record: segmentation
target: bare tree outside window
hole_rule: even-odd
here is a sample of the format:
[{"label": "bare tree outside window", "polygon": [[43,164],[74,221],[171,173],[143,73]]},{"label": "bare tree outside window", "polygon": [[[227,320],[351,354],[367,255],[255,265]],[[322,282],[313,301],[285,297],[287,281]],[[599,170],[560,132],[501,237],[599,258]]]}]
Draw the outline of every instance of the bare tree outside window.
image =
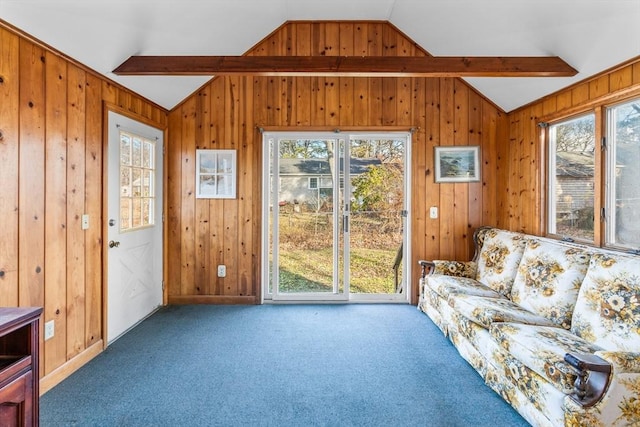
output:
[{"label": "bare tree outside window", "polygon": [[595,116],[592,114],[554,124],[549,129],[550,152],[549,227],[550,233],[585,241],[594,242],[594,208],[595,146]]}]

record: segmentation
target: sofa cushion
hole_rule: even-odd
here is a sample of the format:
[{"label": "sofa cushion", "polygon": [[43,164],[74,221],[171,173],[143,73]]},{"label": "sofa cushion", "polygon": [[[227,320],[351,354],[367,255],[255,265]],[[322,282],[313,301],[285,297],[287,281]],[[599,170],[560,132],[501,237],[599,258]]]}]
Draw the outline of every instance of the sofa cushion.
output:
[{"label": "sofa cushion", "polygon": [[524,309],[511,301],[507,299],[490,298],[457,294],[452,294],[448,300],[449,305],[455,309],[460,314],[470,320],[488,329],[493,322],[513,322],[549,326],[554,326],[553,322],[541,316]]},{"label": "sofa cushion", "polygon": [[560,243],[535,239],[531,239],[527,243],[511,291],[511,300],[525,308],[549,319],[559,326],[569,330],[574,307],[579,290],[589,265],[590,253],[580,248],[565,245]]},{"label": "sofa cushion", "polygon": [[462,293],[468,295],[482,296],[496,298],[502,298],[503,296],[497,292],[477,281],[469,278],[448,276],[448,275],[433,274],[426,277],[427,286],[446,300],[452,294]]},{"label": "sofa cushion", "polygon": [[510,355],[518,360],[525,366],[551,382],[558,389],[567,394],[573,392],[573,386],[576,378],[575,371],[564,360],[564,356],[568,352],[586,353],[590,354],[602,349],[586,341],[561,328],[513,323],[493,323],[489,330],[491,335]]},{"label": "sofa cushion", "polygon": [[578,336],[607,350],[640,351],[640,258],[636,256],[629,256],[605,253],[597,253],[592,256],[588,270],[579,292],[573,316],[571,330]]},{"label": "sofa cushion", "polygon": [[484,241],[477,260],[477,280],[507,297],[510,295],[512,285],[517,272],[517,268],[521,259],[524,249],[526,241],[525,236],[519,233],[515,233],[496,229],[492,229],[485,232]]}]

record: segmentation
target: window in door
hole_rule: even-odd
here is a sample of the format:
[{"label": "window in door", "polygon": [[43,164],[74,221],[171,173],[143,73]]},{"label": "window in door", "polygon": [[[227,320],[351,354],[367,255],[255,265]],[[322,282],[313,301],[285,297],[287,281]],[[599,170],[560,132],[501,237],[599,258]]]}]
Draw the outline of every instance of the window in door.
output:
[{"label": "window in door", "polygon": [[120,231],[124,232],[153,225],[155,221],[154,214],[156,196],[155,191],[155,141],[144,138],[121,129],[119,133],[120,149]]}]

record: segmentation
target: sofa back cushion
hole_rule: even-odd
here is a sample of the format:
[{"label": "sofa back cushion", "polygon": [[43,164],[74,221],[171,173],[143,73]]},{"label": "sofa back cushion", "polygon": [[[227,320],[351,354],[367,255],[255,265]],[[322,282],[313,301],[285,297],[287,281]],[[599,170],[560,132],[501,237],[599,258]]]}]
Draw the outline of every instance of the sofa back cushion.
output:
[{"label": "sofa back cushion", "polygon": [[570,328],[574,308],[580,287],[587,271],[591,254],[584,249],[546,240],[530,239],[526,245],[511,292],[511,300],[519,305],[552,321],[557,325],[566,329]]},{"label": "sofa back cushion", "polygon": [[509,297],[512,285],[517,272],[517,268],[522,256],[526,242],[525,236],[522,234],[496,229],[490,229],[485,234],[483,243],[477,261],[477,273],[476,280],[486,285],[505,296]]},{"label": "sofa back cushion", "polygon": [[598,345],[607,350],[632,351],[636,352],[640,351],[640,258],[636,256],[631,256],[603,253],[595,253],[592,257],[584,280],[579,292],[573,316],[571,329],[575,334],[588,341]]}]

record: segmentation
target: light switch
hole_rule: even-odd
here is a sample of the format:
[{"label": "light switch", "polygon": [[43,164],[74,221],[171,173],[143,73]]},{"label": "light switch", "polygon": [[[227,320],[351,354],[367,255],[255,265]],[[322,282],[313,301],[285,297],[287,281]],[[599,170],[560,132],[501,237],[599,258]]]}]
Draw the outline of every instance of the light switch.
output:
[{"label": "light switch", "polygon": [[81,222],[82,230],[86,230],[89,229],[89,215],[87,214],[83,214],[81,220]]},{"label": "light switch", "polygon": [[437,219],[438,217],[438,208],[434,206],[432,207],[431,207],[429,212],[431,220],[432,219]]}]

